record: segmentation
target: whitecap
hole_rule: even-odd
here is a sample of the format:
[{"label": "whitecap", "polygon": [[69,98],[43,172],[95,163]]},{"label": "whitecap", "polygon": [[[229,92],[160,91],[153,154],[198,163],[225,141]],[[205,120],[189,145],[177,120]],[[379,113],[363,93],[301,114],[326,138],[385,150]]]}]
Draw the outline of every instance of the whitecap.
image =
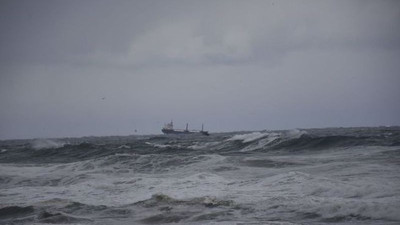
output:
[{"label": "whitecap", "polygon": [[277,134],[273,134],[271,135],[270,135],[266,138],[264,138],[260,140],[255,144],[250,145],[240,150],[242,152],[254,151],[255,150],[262,149],[267,146],[269,145],[280,138],[281,137]]},{"label": "whitecap", "polygon": [[295,139],[299,138],[303,135],[308,134],[306,131],[297,129],[291,129],[293,130],[289,130],[284,133],[284,137],[288,139]]},{"label": "whitecap", "polygon": [[145,142],[146,144],[152,146],[152,147],[161,148],[165,148],[172,147],[170,145],[166,145],[153,143],[149,142]]},{"label": "whitecap", "polygon": [[227,141],[242,141],[242,143],[246,143],[254,141],[260,139],[269,135],[269,133],[253,132],[252,133],[240,134],[235,135],[232,137],[226,140]]},{"label": "whitecap", "polygon": [[117,148],[119,149],[130,149],[131,147],[127,145],[122,145]]},{"label": "whitecap", "polygon": [[196,143],[192,145],[187,147],[187,148],[195,150],[199,150],[208,148],[213,147],[221,143],[222,142],[216,141],[214,142],[204,143],[198,144],[200,143]]},{"label": "whitecap", "polygon": [[35,139],[31,144],[32,148],[33,148],[36,150],[44,149],[59,148],[63,147],[65,144],[64,142],[48,139]]}]

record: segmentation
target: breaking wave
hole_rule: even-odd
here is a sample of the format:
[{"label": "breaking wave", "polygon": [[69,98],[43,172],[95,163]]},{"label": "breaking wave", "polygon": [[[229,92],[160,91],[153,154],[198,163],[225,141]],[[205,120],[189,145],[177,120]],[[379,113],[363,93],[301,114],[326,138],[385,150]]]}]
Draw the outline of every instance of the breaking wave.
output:
[{"label": "breaking wave", "polygon": [[0,141],[0,224],[188,224],[192,225],[207,224],[257,224],[292,225],[294,220],[300,224],[328,224],[337,223],[345,225],[378,224],[398,224],[400,220],[398,213],[400,198],[399,179],[400,127],[382,128],[343,128],[219,133],[208,136],[183,136],[173,135],[93,137],[54,139],[18,140]]},{"label": "breaking wave", "polygon": [[254,141],[262,138],[269,135],[269,133],[253,132],[254,133],[240,134],[234,135],[234,136],[226,140],[229,141],[241,141],[242,143],[246,143]]},{"label": "breaking wave", "polygon": [[170,155],[181,154],[190,154],[194,151],[201,154],[226,154],[257,151],[280,151],[284,152],[303,151],[312,151],[325,150],[338,147],[342,147],[346,148],[356,146],[400,146],[399,138],[400,134],[396,130],[389,132],[380,133],[367,130],[363,130],[356,132],[324,132],[312,130],[302,130],[296,129],[285,131],[262,131],[245,133],[221,134],[213,134],[208,137],[190,137],[192,138],[160,136],[115,138],[111,137],[107,138],[92,138],[49,140],[51,139],[38,139],[30,141],[28,145],[18,145],[14,149],[6,145],[1,146],[0,162],[22,162],[26,163],[35,162],[40,162],[44,163],[49,162],[55,163],[60,162],[72,162],[82,160],[95,159],[110,156],[117,154],[137,154],[141,155],[156,154]]},{"label": "breaking wave", "polygon": [[243,152],[259,150],[317,150],[338,147],[369,146],[373,145],[382,146],[394,146],[399,144],[396,138],[391,138],[379,136],[337,135],[333,134],[327,135],[316,135],[303,130],[295,130],[276,132],[257,132],[242,134],[237,134],[225,140],[228,141],[239,143],[238,147]]},{"label": "breaking wave", "polygon": [[64,146],[65,144],[64,142],[48,139],[35,139],[31,144],[33,149],[37,150],[46,149],[51,149],[60,148]]}]

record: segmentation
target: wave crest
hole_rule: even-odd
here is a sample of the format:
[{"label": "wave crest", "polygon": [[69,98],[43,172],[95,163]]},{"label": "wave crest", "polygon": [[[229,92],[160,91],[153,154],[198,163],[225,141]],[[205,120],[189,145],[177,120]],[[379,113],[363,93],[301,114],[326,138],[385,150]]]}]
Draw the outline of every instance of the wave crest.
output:
[{"label": "wave crest", "polygon": [[251,132],[253,133],[239,134],[235,135],[232,137],[226,140],[227,141],[242,141],[242,143],[247,143],[266,137],[264,136],[268,136],[268,133],[255,132]]},{"label": "wave crest", "polygon": [[151,196],[151,198],[143,201],[140,201],[133,204],[148,208],[149,207],[153,207],[167,204],[172,206],[173,205],[202,205],[206,207],[228,206],[232,206],[235,204],[234,201],[230,200],[222,200],[212,196],[206,196],[188,199],[186,200],[181,200],[173,198],[165,194],[159,193]]},{"label": "wave crest", "polygon": [[32,148],[36,150],[47,149],[54,149],[64,147],[64,146],[66,143],[59,141],[48,139],[35,139],[31,144]]}]

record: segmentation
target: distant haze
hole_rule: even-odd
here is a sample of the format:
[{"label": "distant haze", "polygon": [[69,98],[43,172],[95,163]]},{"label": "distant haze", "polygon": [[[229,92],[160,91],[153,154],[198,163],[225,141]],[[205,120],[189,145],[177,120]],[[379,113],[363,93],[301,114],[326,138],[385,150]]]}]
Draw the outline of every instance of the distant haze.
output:
[{"label": "distant haze", "polygon": [[158,134],[164,123],[173,119],[176,127],[183,128],[188,121],[190,128],[200,129],[202,122],[210,132],[249,130],[306,128],[315,127],[400,125],[400,1],[340,1],[179,1],[47,0],[2,0],[0,4],[0,139],[102,135]]}]

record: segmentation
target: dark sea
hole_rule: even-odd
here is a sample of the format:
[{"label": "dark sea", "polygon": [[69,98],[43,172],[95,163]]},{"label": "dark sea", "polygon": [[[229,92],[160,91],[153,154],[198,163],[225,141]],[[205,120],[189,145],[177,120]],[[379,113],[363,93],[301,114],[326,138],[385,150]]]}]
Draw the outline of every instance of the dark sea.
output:
[{"label": "dark sea", "polygon": [[294,130],[220,133],[208,136],[186,135],[169,136],[165,135],[96,137],[50,139],[14,140],[0,141],[0,224],[182,224],[249,225],[338,224],[354,225],[363,224],[400,224],[400,127],[298,129]]}]

